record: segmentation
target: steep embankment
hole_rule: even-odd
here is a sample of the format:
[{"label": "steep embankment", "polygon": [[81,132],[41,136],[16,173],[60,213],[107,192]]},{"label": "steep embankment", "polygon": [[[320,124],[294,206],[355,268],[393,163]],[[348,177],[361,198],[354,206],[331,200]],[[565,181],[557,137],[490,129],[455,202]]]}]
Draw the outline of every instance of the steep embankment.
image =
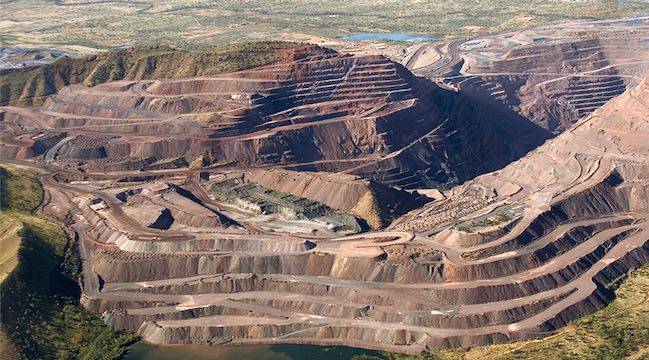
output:
[{"label": "steep embankment", "polygon": [[390,360],[425,360],[429,359],[450,360],[477,360],[486,358],[496,360],[523,359],[533,360],[565,358],[579,360],[602,359],[646,359],[649,353],[649,266],[645,266],[635,272],[615,291],[616,299],[605,308],[572,323],[552,336],[541,340],[532,340],[485,346],[479,346],[468,349],[443,349],[422,355],[406,356],[395,354],[386,354]]},{"label": "steep embankment", "polygon": [[281,59],[283,55],[281,50],[296,46],[295,44],[280,42],[259,42],[224,46],[198,52],[183,51],[165,47],[130,48],[114,52],[107,52],[76,58],[65,57],[46,65],[0,71],[0,105],[9,105],[26,106],[42,104],[47,96],[56,92],[62,87],[73,84],[95,85],[109,81],[120,80],[178,78],[212,75],[228,71],[234,71],[270,63]]},{"label": "steep embankment", "polygon": [[[111,78],[156,77],[160,80],[114,81],[91,87],[76,85],[67,86],[48,98],[38,110],[9,107],[0,108],[0,114],[9,130],[1,145],[6,157],[25,158],[37,156],[94,172],[184,167],[189,165],[259,167],[265,165],[290,166],[292,170],[343,172],[378,181],[391,186],[407,189],[452,185],[504,166],[542,143],[550,134],[511,111],[486,108],[463,95],[440,87],[428,80],[416,77],[402,66],[378,55],[351,56],[314,46],[302,45],[280,50],[281,59],[272,64],[211,76],[209,71],[181,71],[186,55],[180,54],[164,55],[174,66],[159,66],[143,74],[134,72]],[[203,61],[200,54],[189,54],[191,64]],[[365,208],[373,207],[373,199],[367,198]],[[210,55],[210,62],[218,60],[218,56]],[[35,130],[43,131],[46,136],[38,136]],[[167,78],[195,76],[176,80]]]},{"label": "steep embankment", "polygon": [[381,228],[397,217],[427,202],[427,198],[405,191],[392,188],[371,180],[366,180],[356,176],[334,174],[321,172],[302,172],[282,170],[246,172],[245,180],[277,191],[312,200],[326,205],[332,208],[349,212],[362,218],[374,229]]},{"label": "steep embankment", "polygon": [[26,175],[28,174],[20,169],[12,168],[11,169],[0,167],[0,215],[0,248],[2,251],[0,254],[0,284],[10,275],[19,264],[18,257],[21,241],[21,230],[23,226],[20,220],[5,214],[7,212],[30,213],[40,204],[43,191],[35,177]]},{"label": "steep embankment", "polygon": [[563,132],[580,119],[584,118],[627,89],[636,85],[649,73],[649,44],[646,40],[649,35],[649,18],[636,18],[591,23],[587,26],[583,25],[568,24],[519,30],[475,39],[455,40],[448,43],[425,44],[415,51],[407,63],[414,72],[443,82],[459,90],[475,101],[501,108],[508,108],[541,127],[555,133]]},{"label": "steep embankment", "polygon": [[5,211],[11,211],[27,213],[34,211],[41,201],[43,191],[38,181],[34,176],[30,176],[24,171],[19,169],[8,167],[0,167],[0,195],[0,210]]},{"label": "steep embankment", "polygon": [[113,359],[121,357],[125,352],[126,346],[135,340],[134,335],[121,331],[116,331],[104,324],[100,318],[85,311],[77,306],[80,291],[76,281],[80,264],[76,252],[76,246],[59,226],[31,214],[39,204],[43,191],[37,179],[24,170],[3,165],[0,169],[0,181],[2,192],[2,210],[0,214],[0,244],[3,251],[0,261],[2,272],[0,287],[0,340],[2,359],[98,358]]},{"label": "steep embankment", "polygon": [[[13,147],[39,140],[33,133],[47,133],[64,117],[69,134],[79,131],[71,114],[107,127],[127,113],[136,121],[113,128],[122,143],[106,141],[107,154],[139,141],[142,147],[133,156],[174,150],[161,145],[170,138],[182,145],[195,140],[168,133],[132,136],[125,129],[148,132],[158,120],[142,116],[160,104],[162,95],[224,95],[223,110],[241,94],[240,110],[221,122],[206,142],[221,143],[222,157],[214,150],[211,166],[199,170],[140,170],[118,173],[106,167],[132,153],[127,149],[94,163],[103,172],[77,171],[88,160],[76,161],[69,152],[94,144],[83,132],[74,141],[66,136],[45,157],[55,163],[32,165],[52,174],[44,179],[55,206],[45,207],[74,222],[84,261],[82,304],[116,327],[138,332],[146,341],[163,344],[252,344],[299,343],[354,346],[414,354],[442,347],[472,346],[544,336],[607,305],[620,278],[649,261],[648,225],[649,139],[649,82],[626,92],[582,122],[505,168],[469,181],[447,193],[447,198],[412,211],[389,230],[339,237],[261,228],[247,217],[236,218],[241,228],[222,228],[213,222],[177,221],[166,231],[150,228],[149,210],[188,210],[187,202],[163,190],[170,185],[194,194],[196,205],[227,216],[231,208],[213,200],[205,186],[239,176],[253,165],[296,161],[294,169],[308,148],[327,149],[329,158],[312,160],[310,166],[330,166],[341,148],[352,149],[366,137],[342,141],[341,134],[374,135],[372,131],[336,132],[335,123],[348,123],[355,129],[379,123],[389,154],[377,155],[369,144],[344,154],[348,163],[417,160],[427,154],[466,154],[465,167],[478,162],[488,150],[475,154],[460,145],[469,144],[469,138],[488,139],[471,116],[464,119],[464,127],[457,127],[463,98],[403,74],[401,68],[383,58],[321,53],[304,61],[287,62],[207,79],[108,83],[89,89],[70,87],[50,99],[40,117],[9,108],[5,117],[16,126],[14,136],[5,136]],[[275,187],[325,201],[335,192],[325,180],[310,193],[307,181],[285,178]],[[364,194],[349,187],[349,197],[333,198],[330,203],[363,203]],[[432,134],[430,153],[418,145],[422,134]],[[363,106],[381,106],[382,115],[369,117]],[[430,159],[431,164],[456,166],[446,158]],[[359,95],[361,107],[342,108]],[[469,137],[463,142],[451,140],[459,132]],[[166,117],[169,123],[186,123],[174,115]],[[151,147],[153,135],[160,138],[160,148]],[[368,73],[385,75],[386,79],[367,78]],[[88,123],[82,131],[98,131]],[[412,121],[414,114],[422,115],[421,122]],[[367,98],[367,87],[377,95]],[[378,205],[370,198],[369,209]],[[126,84],[129,90],[115,90]],[[58,118],[46,118],[56,111]],[[232,92],[244,88],[246,94]]]}]

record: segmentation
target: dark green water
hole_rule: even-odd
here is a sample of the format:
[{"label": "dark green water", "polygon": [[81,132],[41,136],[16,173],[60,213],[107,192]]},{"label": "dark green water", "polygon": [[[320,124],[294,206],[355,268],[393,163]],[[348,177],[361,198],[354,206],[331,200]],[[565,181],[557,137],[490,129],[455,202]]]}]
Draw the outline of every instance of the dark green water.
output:
[{"label": "dark green water", "polygon": [[198,345],[176,346],[157,346],[141,343],[137,343],[131,347],[125,359],[130,360],[182,360],[186,359],[199,360],[252,360],[256,359],[273,360],[386,360],[385,356],[376,351],[345,347],[335,346],[330,347],[309,345],[252,345],[230,346],[204,346]]}]

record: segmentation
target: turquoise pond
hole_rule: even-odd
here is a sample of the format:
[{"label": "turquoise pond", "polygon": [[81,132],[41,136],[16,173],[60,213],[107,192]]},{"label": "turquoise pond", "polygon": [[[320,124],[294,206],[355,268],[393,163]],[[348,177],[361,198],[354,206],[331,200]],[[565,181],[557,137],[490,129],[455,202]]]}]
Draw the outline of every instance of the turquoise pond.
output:
[{"label": "turquoise pond", "polygon": [[386,41],[415,42],[430,41],[435,40],[439,40],[440,38],[435,36],[423,35],[400,33],[357,33],[359,34],[354,34],[343,36],[342,39],[348,41],[367,41],[371,40]]},{"label": "turquoise pond", "polygon": [[381,353],[376,351],[345,347],[335,346],[330,347],[309,345],[253,345],[231,346],[204,346],[200,345],[168,346],[155,346],[142,343],[138,343],[130,347],[126,360],[179,360],[183,359],[202,360],[242,360],[253,359],[276,360],[383,360],[387,358]]}]

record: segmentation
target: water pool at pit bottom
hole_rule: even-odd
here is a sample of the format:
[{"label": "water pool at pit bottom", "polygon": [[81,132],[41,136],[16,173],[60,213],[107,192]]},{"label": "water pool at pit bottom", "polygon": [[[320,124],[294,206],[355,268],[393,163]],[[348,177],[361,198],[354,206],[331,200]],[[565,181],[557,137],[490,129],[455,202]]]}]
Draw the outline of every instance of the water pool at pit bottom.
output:
[{"label": "water pool at pit bottom", "polygon": [[381,352],[363,349],[339,346],[298,345],[294,344],[264,345],[246,345],[224,346],[192,345],[168,346],[159,346],[139,342],[130,347],[125,359],[130,360],[182,360],[186,359],[199,360],[245,360],[252,359],[275,360],[383,360],[388,359]]}]

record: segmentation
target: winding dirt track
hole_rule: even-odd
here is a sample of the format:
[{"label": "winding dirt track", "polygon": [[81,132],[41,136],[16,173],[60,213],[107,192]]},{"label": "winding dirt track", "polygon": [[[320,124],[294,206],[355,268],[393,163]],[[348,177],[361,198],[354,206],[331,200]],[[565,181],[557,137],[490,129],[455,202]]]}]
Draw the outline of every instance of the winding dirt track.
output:
[{"label": "winding dirt track", "polygon": [[[516,184],[524,186],[512,199],[527,206],[519,223],[501,237],[471,245],[462,244],[463,233],[448,229],[430,237],[423,235],[427,228],[413,231],[396,230],[327,239],[268,233],[253,235],[246,226],[237,233],[214,229],[164,231],[148,228],[123,212],[124,203],[115,197],[115,190],[100,190],[87,183],[65,183],[56,180],[57,166],[17,161],[13,163],[38,168],[46,191],[62,191],[74,199],[95,198],[106,204],[101,213],[109,227],[128,236],[131,242],[173,243],[196,247],[198,239],[222,238],[245,244],[248,239],[275,244],[314,242],[314,248],[281,252],[233,251],[209,249],[171,252],[168,256],[202,257],[207,255],[229,259],[235,256],[257,260],[279,256],[288,259],[292,257],[333,256],[336,263],[328,275],[316,275],[303,268],[302,274],[293,274],[282,269],[262,273],[241,271],[123,282],[100,280],[96,273],[99,250],[115,252],[114,245],[97,241],[93,224],[81,209],[89,203],[73,199],[79,208],[72,207],[68,210],[76,213],[73,228],[80,238],[80,251],[84,264],[84,303],[92,309],[99,304],[124,303],[163,303],[167,306],[129,308],[120,315],[109,310],[103,317],[119,326],[120,319],[133,317],[147,319],[138,329],[148,342],[175,342],[177,332],[183,329],[288,328],[277,336],[227,338],[229,343],[311,342],[325,344],[335,343],[414,353],[456,338],[461,343],[480,337],[493,338],[494,334],[505,334],[509,337],[531,337],[546,333],[542,325],[553,321],[570,306],[580,306],[597,292],[597,284],[592,280],[611,264],[617,264],[634,251],[646,247],[648,242],[647,215],[628,210],[624,213],[604,213],[598,217],[565,221],[550,228],[527,245],[504,246],[520,238],[553,201],[568,200],[580,193],[573,190],[566,196],[566,187],[578,186],[584,191],[599,185],[604,177],[588,175],[579,167],[568,166],[570,157],[550,156],[557,148],[564,152],[579,151],[565,146],[563,141],[580,144],[575,138],[598,144],[598,148],[609,149],[606,135],[597,134],[599,123],[613,128],[619,116],[613,108],[584,123],[538,150],[531,156],[503,170],[500,176],[506,178],[527,162],[545,166],[553,164],[556,178],[549,183],[539,185],[519,178]],[[421,246],[441,254],[447,277],[456,272],[457,279],[443,281],[407,279],[386,281],[378,279],[385,270],[382,259],[387,255],[389,262],[395,250]],[[531,268],[494,271],[492,266],[511,260],[526,267],[527,257],[550,245],[559,246],[567,234],[593,228],[582,241],[562,250],[540,264],[530,263]],[[229,281],[242,281],[256,276],[260,284],[259,289],[201,293],[159,292],[155,289],[171,289]],[[354,329],[362,334],[381,328],[381,333],[373,333],[373,340],[311,336],[313,329]],[[509,312],[513,309],[526,309],[523,316],[468,326],[459,319]],[[592,254],[599,254],[593,264],[578,271],[572,278],[550,285],[541,280],[549,275],[562,273],[568,268],[575,268]],[[190,175],[184,179],[187,189],[214,211],[218,211],[196,175]],[[493,297],[443,301],[440,295],[492,289]],[[230,309],[225,313],[208,314],[177,319],[172,314],[215,308]],[[382,313],[395,320],[382,320],[374,315],[352,316],[342,315],[349,311],[365,311],[368,301],[373,312]],[[365,276],[343,264],[354,260],[361,267],[369,262],[374,264]],[[447,326],[433,326],[404,320],[411,317],[449,322]],[[380,340],[399,336],[404,331],[408,332],[410,340],[395,345]],[[423,209],[400,225],[401,229],[414,224],[430,209]],[[519,284],[536,283],[541,287],[535,292],[515,290]],[[490,187],[491,175],[486,175],[475,180],[475,186]],[[146,171],[147,176],[178,176],[171,171]],[[313,292],[318,286],[334,289],[341,295]],[[620,102],[641,101],[642,95],[630,93]],[[351,291],[365,294],[359,299],[342,295]],[[462,275],[462,269],[477,269],[478,273]],[[273,289],[269,284],[284,284],[285,290]],[[600,157],[619,157],[614,153],[598,153]],[[645,182],[625,182],[628,188]],[[146,259],[144,253],[133,253],[137,258]],[[120,176],[134,176],[140,173],[124,173]],[[453,236],[461,240],[450,241],[449,233]],[[647,158],[632,157],[638,162]],[[163,250],[151,254],[165,255]],[[611,174],[611,167],[602,174]]]},{"label": "winding dirt track", "polygon": [[[103,108],[110,116],[96,116],[97,109],[80,111],[76,101],[48,103],[50,113],[4,107],[6,130],[2,135],[2,145],[25,155],[24,148],[54,132],[66,130],[28,160],[7,160],[36,170],[51,201],[42,205],[43,212],[66,222],[79,238],[79,252],[83,262],[82,303],[112,325],[138,332],[146,341],[164,344],[200,343],[205,344],[282,343],[336,344],[411,353],[440,346],[466,346],[542,336],[610,302],[608,285],[649,260],[649,102],[649,79],[645,79],[560,135],[505,168],[480,176],[449,191],[446,199],[428,204],[396,220],[388,229],[345,236],[317,236],[308,229],[309,220],[290,223],[300,231],[272,231],[244,218],[227,219],[225,207],[211,198],[210,183],[250,169],[215,165],[207,168],[164,169],[140,171],[87,171],[64,160],[74,140],[86,147],[91,140],[67,139],[72,134],[87,134],[88,126],[107,131],[121,121],[135,121],[131,125],[172,126],[154,137],[185,140],[212,141],[209,137],[195,136],[204,126],[177,116],[155,119],[150,113]],[[314,110],[319,105],[309,104],[304,108],[270,109],[264,122],[233,132],[230,121],[210,135],[220,139],[248,139],[264,132],[279,134],[287,128],[305,126],[292,111]],[[231,94],[218,89],[251,74],[269,76],[284,69],[275,65],[226,76],[222,79],[189,79],[154,85],[173,89],[198,81],[210,80],[214,91],[187,93],[192,96]],[[458,41],[429,71],[446,71],[457,66]],[[155,86],[148,83],[131,88],[141,96],[163,102],[170,96],[154,96]],[[349,117],[333,112],[328,119],[316,117],[310,125],[316,127],[335,122],[350,124]],[[382,96],[394,96],[407,85],[389,76]],[[255,90],[270,98],[277,84],[264,78],[252,78],[248,83],[269,85]],[[113,91],[73,89],[66,96],[114,96]],[[353,119],[380,112],[372,99]],[[389,160],[415,145],[408,143],[384,156]],[[150,139],[151,128],[133,128],[132,134]],[[362,65],[379,72],[388,67],[383,61]],[[374,95],[366,93],[356,99],[364,103]],[[368,156],[359,166],[378,159]],[[319,85],[338,87],[321,79]],[[306,67],[315,60],[297,61]],[[304,81],[305,90],[315,87]],[[70,125],[57,128],[57,121]],[[299,98],[301,89],[290,96]]]}]

